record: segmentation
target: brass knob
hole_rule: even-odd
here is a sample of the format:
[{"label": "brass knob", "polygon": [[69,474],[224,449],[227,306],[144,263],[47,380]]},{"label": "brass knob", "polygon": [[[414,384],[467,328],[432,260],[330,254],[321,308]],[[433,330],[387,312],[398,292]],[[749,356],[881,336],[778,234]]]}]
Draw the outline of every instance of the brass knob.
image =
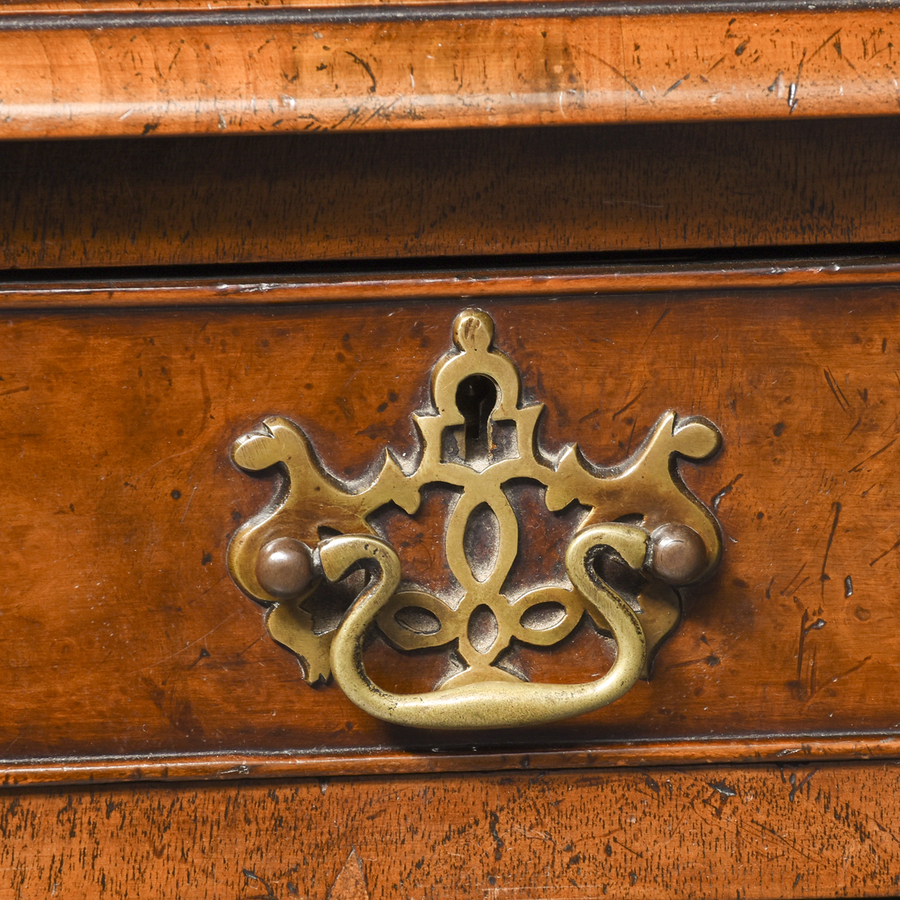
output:
[{"label": "brass knob", "polygon": [[684,585],[695,581],[703,572],[707,565],[708,555],[706,547],[701,537],[689,526],[677,523],[667,523],[655,529],[650,536],[650,570],[661,580],[672,585]]},{"label": "brass knob", "polygon": [[297,597],[307,588],[313,576],[312,557],[310,549],[301,541],[288,537],[282,537],[270,541],[263,546],[258,555],[256,566],[256,577],[261,587],[274,597],[285,600]]}]

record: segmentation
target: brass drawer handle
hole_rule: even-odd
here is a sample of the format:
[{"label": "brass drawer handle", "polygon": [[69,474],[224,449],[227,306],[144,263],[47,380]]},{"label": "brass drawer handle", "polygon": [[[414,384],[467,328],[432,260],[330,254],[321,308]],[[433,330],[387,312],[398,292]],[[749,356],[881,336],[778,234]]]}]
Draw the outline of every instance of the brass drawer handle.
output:
[{"label": "brass drawer handle", "polygon": [[[229,567],[237,585],[271,609],[266,623],[273,638],[299,655],[309,682],[333,676],[350,699],[369,714],[402,725],[432,728],[487,728],[537,724],[584,713],[612,703],[649,673],[654,654],[680,620],[680,599],[674,588],[701,579],[714,568],[722,551],[718,522],[680,480],[676,459],[704,460],[717,452],[722,437],[708,420],[664,413],[640,448],[619,467],[598,470],[585,462],[574,445],[555,459],[542,456],[535,436],[541,404],[522,404],[520,377],[511,359],[493,347],[493,321],[484,312],[469,309],[458,316],[453,328],[455,347],[438,362],[431,377],[434,412],[413,416],[423,439],[421,459],[411,471],[388,452],[378,476],[365,485],[341,485],[321,468],[303,431],[284,417],[272,417],[233,444],[232,460],[247,472],[280,466],[286,479],[273,504],[238,529],[229,547]],[[428,486],[447,486],[454,492],[440,508],[447,517],[442,549],[446,561],[445,590],[428,590],[410,578],[380,519],[389,503],[413,516]],[[555,647],[585,618],[615,641],[616,657],[610,671],[593,681],[571,684],[534,683],[509,657],[515,646]],[[455,664],[433,691],[394,694],[373,683],[366,671],[362,644],[374,628],[399,652],[446,647]],[[546,515],[571,529],[565,541],[565,573],[532,572],[528,584],[509,589],[510,577],[521,556],[520,528],[542,529],[543,524],[524,520],[517,485],[542,486]],[[339,598],[347,574],[367,567],[370,581]],[[332,614],[342,601],[343,616]]]},{"label": "brass drawer handle", "polygon": [[583,714],[607,705],[622,696],[636,683],[645,665],[647,649],[643,630],[635,612],[608,584],[589,578],[590,555],[602,544],[616,549],[632,568],[641,568],[646,552],[646,535],[624,525],[593,526],[577,535],[568,548],[565,561],[571,581],[611,628],[617,647],[616,661],[609,671],[594,682],[565,685],[492,679],[425,693],[399,694],[386,692],[373,683],[365,671],[361,647],[370,625],[399,588],[401,574],[400,559],[388,543],[369,536],[340,536],[324,541],[319,550],[322,569],[331,582],[340,579],[351,567],[364,560],[375,560],[380,573],[348,611],[331,644],[331,665],[336,682],[356,705],[375,717],[400,725],[431,728],[484,728],[532,725]]}]

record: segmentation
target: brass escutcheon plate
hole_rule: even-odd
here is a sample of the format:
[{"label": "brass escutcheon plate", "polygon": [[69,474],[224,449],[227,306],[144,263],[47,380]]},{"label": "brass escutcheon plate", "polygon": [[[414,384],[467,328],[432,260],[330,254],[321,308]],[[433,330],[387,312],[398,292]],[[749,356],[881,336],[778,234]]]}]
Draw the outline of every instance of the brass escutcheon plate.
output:
[{"label": "brass escutcheon plate", "polygon": [[[588,463],[574,444],[552,459],[538,449],[537,426],[544,404],[523,402],[519,372],[509,357],[494,346],[494,322],[486,312],[470,309],[459,313],[453,325],[453,348],[435,365],[431,380],[432,409],[412,416],[421,437],[421,454],[414,466],[405,465],[388,449],[378,475],[363,485],[343,483],[324,470],[303,430],[287,418],[275,415],[233,443],[232,461],[248,473],[277,468],[284,478],[270,505],[236,531],[228,549],[228,565],[235,582],[252,598],[268,607],[267,628],[272,637],[299,657],[309,683],[333,677],[355,703],[374,716],[400,724],[434,728],[481,728],[529,725],[584,713],[615,701],[641,677],[649,678],[654,654],[679,623],[682,603],[675,588],[701,580],[714,569],[722,553],[721,531],[713,515],[687,488],[676,471],[679,458],[698,462],[714,455],[722,444],[719,431],[707,419],[664,412],[637,451],[617,467],[599,468]],[[453,586],[443,593],[425,590],[406,571],[378,521],[378,513],[392,503],[412,517],[420,507],[423,489],[438,485],[449,488],[442,548]],[[572,684],[534,683],[508,662],[511,646],[553,647],[565,639],[585,617],[616,642],[616,660],[608,672],[591,682]],[[523,482],[541,486],[548,517],[570,508],[579,510],[565,552],[565,574],[509,591],[509,574],[520,552],[520,529],[541,529],[541,521],[523,521],[510,487]],[[363,644],[374,627],[401,653],[446,646],[451,663],[444,678],[426,693],[396,694],[377,686],[365,671]],[[333,619],[322,626],[330,589],[360,567],[368,570],[368,578]]]}]

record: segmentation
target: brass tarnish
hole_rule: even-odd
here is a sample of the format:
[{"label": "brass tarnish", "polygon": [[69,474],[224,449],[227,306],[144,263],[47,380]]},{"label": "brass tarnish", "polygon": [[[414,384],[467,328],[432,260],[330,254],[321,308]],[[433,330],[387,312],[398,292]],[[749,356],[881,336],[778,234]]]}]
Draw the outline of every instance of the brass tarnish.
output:
[{"label": "brass tarnish", "polygon": [[[272,505],[238,529],[227,552],[234,581],[253,598],[272,608],[266,621],[270,635],[300,657],[309,683],[333,676],[352,701],[372,715],[398,724],[434,728],[487,728],[537,724],[584,713],[613,702],[650,671],[654,655],[681,618],[681,603],[674,587],[703,579],[717,564],[722,548],[718,522],[679,479],[676,458],[699,461],[716,454],[722,441],[717,428],[701,417],[679,419],[672,410],[662,415],[638,450],[621,465],[603,470],[587,463],[573,444],[553,460],[539,451],[535,434],[543,403],[522,404],[520,376],[510,358],[493,346],[493,320],[482,310],[465,310],[452,326],[455,347],[436,364],[431,378],[433,411],[412,416],[422,438],[421,460],[408,472],[388,449],[378,475],[361,488],[340,483],[322,469],[303,431],[285,417],[273,416],[234,443],[231,457],[241,469],[256,472],[280,465],[286,478]],[[423,487],[450,486],[457,500],[449,505],[443,551],[457,586],[440,597],[404,579],[400,558],[380,531],[376,514],[391,502],[412,516],[420,506]],[[519,550],[519,527],[541,529],[541,522],[519,522],[510,487],[523,482],[542,484],[548,515],[576,505],[583,511],[566,548],[566,576],[513,593],[505,587]],[[505,660],[512,645],[551,646],[565,639],[585,616],[616,641],[616,660],[608,672],[593,682],[574,684],[533,683]],[[362,642],[374,624],[398,651],[452,647],[457,668],[430,692],[401,694],[384,691],[366,675]],[[328,592],[359,567],[370,572],[348,609],[327,621]]]}]

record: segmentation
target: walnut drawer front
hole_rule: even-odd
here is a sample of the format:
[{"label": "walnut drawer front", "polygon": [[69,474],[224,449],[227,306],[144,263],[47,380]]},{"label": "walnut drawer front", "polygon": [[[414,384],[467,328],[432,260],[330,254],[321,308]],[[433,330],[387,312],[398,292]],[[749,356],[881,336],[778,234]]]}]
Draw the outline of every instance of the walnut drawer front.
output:
[{"label": "walnut drawer front", "polygon": [[[891,479],[898,417],[898,294],[891,265],[856,263],[830,275],[797,265],[773,272],[667,273],[664,291],[655,272],[618,273],[615,293],[600,269],[575,278],[521,279],[515,292],[499,278],[473,299],[450,277],[427,300],[411,298],[413,279],[350,284],[248,283],[226,299],[211,285],[183,286],[196,305],[164,306],[171,284],[78,294],[77,309],[58,291],[54,307],[27,308],[35,293],[10,291],[3,325],[7,527],[12,537],[2,571],[4,696],[0,730],[6,780],[21,784],[60,779],[437,770],[892,755],[900,689],[891,607],[898,577]],[[272,471],[251,479],[230,462],[229,447],[269,415],[284,415],[301,425],[326,467],[342,480],[366,479],[386,446],[412,460],[421,442],[410,416],[428,406],[428,373],[450,346],[451,322],[466,305],[486,309],[496,323],[496,342],[520,368],[524,399],[546,403],[537,444],[549,456],[575,441],[592,464],[614,467],[635,450],[663,411],[709,418],[722,431],[722,451],[708,462],[681,466],[682,478],[721,523],[725,551],[713,576],[684,592],[684,621],[656,657],[652,675],[607,708],[562,722],[518,730],[426,731],[387,725],[358,710],[335,685],[307,686],[298,659],[268,636],[264,609],[239,590],[228,573],[226,553],[231,535],[269,502],[279,480]],[[527,672],[554,680],[593,678],[614,657],[614,647],[592,629],[580,629],[555,656],[543,649],[521,656]],[[445,671],[447,652],[408,657],[377,641],[366,652],[371,670],[404,690]],[[447,497],[436,496],[396,532],[437,569]],[[531,524],[541,503],[523,496],[522,552],[552,569],[552,526]]]}]

